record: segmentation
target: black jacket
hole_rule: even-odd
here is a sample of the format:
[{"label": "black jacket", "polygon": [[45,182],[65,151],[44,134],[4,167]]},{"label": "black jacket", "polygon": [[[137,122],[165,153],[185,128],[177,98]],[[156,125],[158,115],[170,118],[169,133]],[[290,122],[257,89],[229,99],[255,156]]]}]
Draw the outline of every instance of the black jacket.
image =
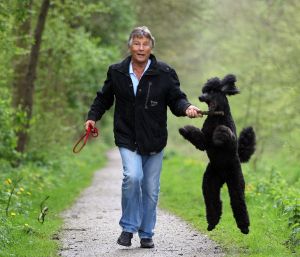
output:
[{"label": "black jacket", "polygon": [[127,148],[131,150],[138,150],[139,153],[145,155],[152,154],[160,151],[166,146],[167,140],[167,106],[169,106],[173,114],[177,116],[185,116],[185,110],[190,104],[187,100],[185,95],[180,89],[180,84],[176,72],[166,64],[161,62],[156,61],[155,55],[150,55],[151,63],[148,69],[141,78],[137,89],[136,96],[134,95],[132,83],[129,73],[129,66],[131,59],[131,55],[121,62],[110,66],[107,75],[103,88],[99,91],[88,113],[88,119],[96,121],[100,119],[106,110],[112,106],[115,99],[114,126],[114,130],[115,142],[117,146]]}]

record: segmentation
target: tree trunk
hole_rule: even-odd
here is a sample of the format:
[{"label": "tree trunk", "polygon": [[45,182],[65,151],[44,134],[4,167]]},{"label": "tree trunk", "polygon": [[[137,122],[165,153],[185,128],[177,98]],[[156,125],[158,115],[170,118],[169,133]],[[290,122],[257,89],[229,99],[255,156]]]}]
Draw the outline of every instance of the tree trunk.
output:
[{"label": "tree trunk", "polygon": [[[28,142],[28,132],[30,124],[30,120],[32,115],[33,103],[34,87],[34,83],[36,76],[36,71],[41,43],[42,36],[47,15],[50,3],[50,0],[43,0],[40,11],[34,35],[34,42],[32,46],[27,65],[23,71],[17,69],[16,72],[19,72],[17,82],[18,80],[17,89],[18,94],[16,98],[15,106],[21,107],[21,109],[26,115],[26,124],[24,124],[24,128],[18,132],[18,138],[17,151],[24,152],[26,146]],[[20,64],[20,68],[25,67]],[[24,76],[21,75],[23,72]]]},{"label": "tree trunk", "polygon": [[[21,105],[23,99],[24,93],[24,88],[22,84],[25,80],[26,73],[28,66],[29,54],[24,54],[16,58],[15,63],[15,67],[13,87],[14,92],[13,93],[14,97],[13,98],[13,104],[16,109]],[[32,0],[24,3],[19,3],[18,8],[21,9],[26,9],[28,14],[25,19],[21,24],[17,24],[17,28],[16,33],[17,37],[16,46],[22,49],[29,49],[29,42],[28,38],[30,37],[31,29],[31,18]]]}]

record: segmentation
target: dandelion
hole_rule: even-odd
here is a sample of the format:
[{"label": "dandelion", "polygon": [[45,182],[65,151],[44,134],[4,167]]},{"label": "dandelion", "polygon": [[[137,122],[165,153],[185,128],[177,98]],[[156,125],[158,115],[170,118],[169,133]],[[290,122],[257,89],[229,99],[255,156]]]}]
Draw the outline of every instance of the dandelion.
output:
[{"label": "dandelion", "polygon": [[25,223],[23,228],[24,232],[26,232],[28,234],[33,232],[33,229],[29,224]]},{"label": "dandelion", "polygon": [[9,178],[5,180],[5,182],[7,185],[11,185],[12,184],[12,180]]},{"label": "dandelion", "polygon": [[251,192],[254,191],[255,187],[251,184],[247,184],[246,186],[246,190],[247,192]]},{"label": "dandelion", "polygon": [[15,212],[11,212],[11,216],[16,216],[16,213]]}]

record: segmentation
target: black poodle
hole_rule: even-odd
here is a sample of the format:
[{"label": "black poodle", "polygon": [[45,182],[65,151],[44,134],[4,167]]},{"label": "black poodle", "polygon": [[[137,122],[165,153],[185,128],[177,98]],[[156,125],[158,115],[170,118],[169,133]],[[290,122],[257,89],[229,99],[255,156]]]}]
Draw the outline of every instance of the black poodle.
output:
[{"label": "black poodle", "polygon": [[250,224],[244,194],[245,184],[240,163],[248,161],[255,150],[255,134],[252,127],[244,128],[238,139],[237,137],[235,124],[230,111],[230,107],[226,95],[234,95],[240,92],[235,85],[236,79],[234,75],[229,74],[221,80],[218,78],[213,78],[207,81],[202,90],[202,94],[199,98],[200,102],[205,102],[209,107],[208,115],[201,129],[191,126],[186,126],[179,129],[180,134],[187,140],[191,142],[196,148],[202,151],[206,151],[210,162],[208,164],[203,179],[202,188],[205,201],[208,226],[209,231],[213,230],[219,222],[222,211],[222,203],[220,197],[220,190],[224,183],[226,183],[229,191],[232,210],[238,227],[243,234],[248,234]]}]

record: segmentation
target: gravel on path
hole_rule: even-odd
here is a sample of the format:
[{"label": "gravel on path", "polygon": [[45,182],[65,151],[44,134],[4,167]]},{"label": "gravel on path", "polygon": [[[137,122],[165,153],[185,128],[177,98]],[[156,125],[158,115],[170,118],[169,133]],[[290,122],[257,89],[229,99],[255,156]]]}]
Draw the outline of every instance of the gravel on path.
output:
[{"label": "gravel on path", "polygon": [[65,222],[61,232],[58,237],[62,246],[58,255],[68,257],[98,257],[102,256],[121,257],[132,257],[136,256],[147,257],[155,256],[160,257],[182,256],[193,257],[218,257],[225,256],[219,246],[205,235],[198,232],[188,224],[179,218],[158,208],[157,221],[154,238],[155,248],[151,249],[146,249],[140,248],[139,238],[135,233],[131,247],[124,247],[117,244],[116,242],[121,230],[118,224],[121,213],[121,193],[122,171],[121,161],[118,150],[115,149],[108,152],[108,162],[106,167],[96,172],[92,184],[81,195],[71,209],[67,210],[62,214]]}]

